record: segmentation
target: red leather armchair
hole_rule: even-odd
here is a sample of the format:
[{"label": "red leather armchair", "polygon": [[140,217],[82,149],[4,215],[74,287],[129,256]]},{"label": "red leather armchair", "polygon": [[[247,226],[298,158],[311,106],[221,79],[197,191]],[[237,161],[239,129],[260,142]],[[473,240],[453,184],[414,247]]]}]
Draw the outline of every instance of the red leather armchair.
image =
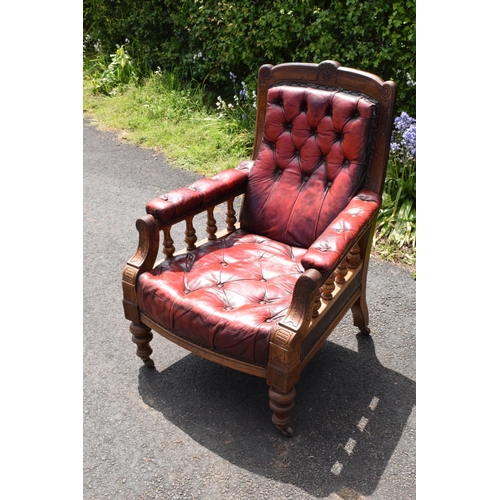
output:
[{"label": "red leather armchair", "polygon": [[[394,84],[369,73],[342,67],[333,60],[318,64],[293,63],[261,66],[259,73],[256,130],[252,159],[212,177],[201,179],[185,189],[178,189],[151,200],[146,206],[146,215],[138,219],[139,247],[123,270],[124,311],[140,358],[150,367],[152,330],[194,353],[224,365],[268,380],[272,422],[284,435],[291,436],[290,413],[294,405],[295,387],[301,373],[345,314],[351,309],[355,326],[364,334],[369,334],[366,283],[371,244],[385,178],[396,90]],[[185,222],[185,249],[176,253],[170,232],[172,225]],[[207,212],[207,240],[198,243],[192,217],[202,212]],[[218,232],[214,216],[214,207],[226,203],[226,229]],[[233,199],[244,194],[238,224]],[[161,233],[165,258],[157,262]]]}]

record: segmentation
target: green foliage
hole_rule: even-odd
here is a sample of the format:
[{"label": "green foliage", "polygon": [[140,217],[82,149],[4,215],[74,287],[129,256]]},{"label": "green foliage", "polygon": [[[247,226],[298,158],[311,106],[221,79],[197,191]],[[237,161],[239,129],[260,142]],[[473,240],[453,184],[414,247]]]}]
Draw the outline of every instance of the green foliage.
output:
[{"label": "green foliage", "polygon": [[416,120],[404,112],[396,118],[393,134],[381,209],[378,216],[377,227],[374,241],[384,240],[388,244],[396,245],[399,249],[406,248],[412,251],[416,248]]},{"label": "green foliage", "polygon": [[250,92],[245,82],[237,83],[237,76],[230,72],[230,78],[233,83],[233,97],[226,102],[221,96],[217,96],[216,109],[218,113],[218,118],[222,120],[225,125],[226,130],[236,138],[241,146],[247,151],[248,156],[250,155],[253,147],[255,122],[256,120],[256,111],[257,97],[255,91]]},{"label": "green foliage", "polygon": [[169,72],[184,76],[185,81],[195,80],[227,99],[229,71],[233,72],[251,88],[255,87],[257,71],[262,64],[296,61],[319,62],[325,59],[335,59],[343,65],[374,72],[384,79],[393,79],[398,85],[397,112],[405,111],[416,117],[415,57],[416,53],[416,0],[410,0],[343,0],[332,2],[325,0],[264,0],[258,3],[251,0],[146,0],[139,2],[128,0],[83,0],[85,34],[101,44],[101,50],[109,54],[117,44],[123,44],[127,37],[130,41],[130,54],[142,65],[152,68],[160,67]]},{"label": "green foliage", "polygon": [[120,130],[121,138],[161,152],[177,167],[188,169],[206,176],[212,176],[224,169],[234,167],[241,161],[248,158],[248,150],[239,134],[234,132],[234,126],[229,118],[221,117],[214,106],[208,107],[204,104],[199,86],[182,84],[173,74],[158,70],[142,80],[140,85],[133,84],[123,85],[120,92],[110,95],[94,92],[87,72],[84,78],[84,106],[87,116],[92,116],[103,126]]},{"label": "green foliage", "polygon": [[111,95],[116,92],[117,87],[131,83],[137,83],[139,75],[138,71],[133,60],[125,49],[125,44],[118,47],[115,53],[110,55],[110,63],[106,64],[107,59],[102,56],[97,56],[87,61],[85,69],[86,73],[90,75],[91,86],[95,92]]}]

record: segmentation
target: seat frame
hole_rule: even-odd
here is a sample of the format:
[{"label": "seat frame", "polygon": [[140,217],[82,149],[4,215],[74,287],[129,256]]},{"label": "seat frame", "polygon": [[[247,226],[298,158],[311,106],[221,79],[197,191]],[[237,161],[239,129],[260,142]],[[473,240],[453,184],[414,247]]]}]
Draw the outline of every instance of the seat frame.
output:
[{"label": "seat frame", "polygon": [[[150,342],[153,337],[151,330],[199,356],[239,371],[266,379],[269,389],[270,406],[274,425],[286,436],[292,436],[290,412],[294,406],[295,387],[303,371],[347,312],[351,310],[354,324],[362,334],[370,334],[366,289],[367,275],[373,236],[376,225],[376,214],[338,260],[338,265],[324,273],[312,268],[305,270],[296,282],[289,310],[270,336],[267,366],[261,366],[229,357],[195,344],[165,329],[143,313],[138,306],[136,285],[140,274],[151,269],[161,261],[158,257],[161,232],[164,236],[163,249],[166,258],[196,249],[197,239],[192,219],[200,213],[207,212],[207,239],[198,243],[228,236],[239,227],[233,203],[236,197],[244,194],[246,188],[240,187],[228,195],[212,200],[209,205],[183,213],[181,217],[169,220],[168,225],[161,224],[151,215],[140,217],[135,224],[139,233],[139,244],[135,253],[125,266],[122,277],[124,314],[131,323],[132,340],[137,346],[136,353],[148,367],[154,367]],[[337,89],[363,95],[377,102],[377,116],[372,138],[373,147],[365,187],[381,196],[383,190],[388,158],[396,92],[396,87],[393,81],[384,81],[374,74],[343,67],[334,61],[324,61],[319,64],[305,63],[290,63],[263,66],[259,69],[256,125],[252,159],[256,160],[263,137],[268,88],[278,85],[300,85],[323,89]],[[182,221],[186,223],[185,238],[186,248],[176,253],[170,233],[171,227]],[[214,216],[215,206],[226,203],[226,229],[217,232]]]}]

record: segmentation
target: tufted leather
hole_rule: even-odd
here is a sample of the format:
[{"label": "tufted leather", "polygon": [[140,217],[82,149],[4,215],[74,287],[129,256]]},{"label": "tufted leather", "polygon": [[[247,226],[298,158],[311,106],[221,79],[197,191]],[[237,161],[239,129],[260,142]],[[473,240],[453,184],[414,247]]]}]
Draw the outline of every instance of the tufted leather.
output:
[{"label": "tufted leather", "polygon": [[250,172],[244,206],[240,217],[241,227],[250,232],[257,233],[287,244],[307,248],[314,242],[349,202],[362,185],[365,175],[368,156],[367,145],[370,141],[370,125],[376,105],[367,98],[341,91],[334,91],[288,86],[269,88],[263,140],[254,166]]},{"label": "tufted leather", "polygon": [[243,161],[234,169],[228,169],[210,178],[201,178],[187,188],[173,190],[168,193],[153,199],[147,203],[146,208],[147,213],[153,215],[160,225],[172,224],[181,220],[187,215],[196,211],[203,210],[229,197],[239,195],[243,193],[247,185],[248,173],[253,166],[254,161]]},{"label": "tufted leather", "polygon": [[331,224],[309,248],[302,259],[301,263],[305,269],[314,268],[321,272],[332,271],[342,257],[359,235],[363,227],[367,225],[376,214],[381,203],[381,198],[375,193],[369,190],[363,190],[351,200],[348,205]]},{"label": "tufted leather", "polygon": [[269,337],[290,306],[295,283],[305,269],[314,268],[321,272],[331,271],[365,225],[372,220],[380,205],[380,197],[367,189],[360,191],[366,173],[370,130],[375,104],[364,97],[343,92],[280,85],[269,90],[263,140],[256,160],[243,162],[235,169],[229,169],[210,179],[200,179],[188,188],[175,190],[148,202],[146,209],[162,226],[175,223],[228,197],[246,193],[240,218],[241,228],[224,239],[211,241],[191,252],[169,259],[151,271],[142,273],[137,282],[138,305],[144,314],[168,330],[197,344],[235,358],[263,366],[267,365]]},{"label": "tufted leather", "polygon": [[177,256],[163,263],[151,271],[141,274],[138,281],[138,300],[140,308],[146,315],[167,329],[197,344],[245,361],[262,365],[267,365],[269,336],[289,308],[295,283],[303,270],[301,259],[307,250],[294,247],[243,231],[237,230],[226,238],[209,242],[192,252]]}]

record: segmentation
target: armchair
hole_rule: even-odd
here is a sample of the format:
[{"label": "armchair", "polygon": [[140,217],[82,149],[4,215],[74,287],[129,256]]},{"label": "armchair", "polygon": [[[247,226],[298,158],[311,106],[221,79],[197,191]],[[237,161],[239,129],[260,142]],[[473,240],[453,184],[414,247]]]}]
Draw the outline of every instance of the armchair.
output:
[{"label": "armchair", "polygon": [[[265,378],[268,384],[272,421],[282,434],[289,437],[293,433],[290,425],[296,385],[302,372],[346,313],[351,309],[354,325],[364,334],[369,334],[366,284],[371,245],[385,179],[396,91],[394,83],[365,72],[342,67],[336,61],[325,61],[319,64],[295,63],[262,66],[259,71],[256,127],[252,158],[211,178],[202,178],[187,188],[173,190],[148,202],[145,215],[138,219],[139,246],[123,270],[123,306],[139,356],[147,366],[152,367],[151,330],[202,357],[248,374]],[[185,249],[176,252],[171,235],[172,225],[185,222]],[[192,218],[205,211],[207,239],[198,243]],[[218,231],[213,209],[220,204],[226,205],[226,229]],[[241,194],[243,199],[238,223],[233,201]],[[157,260],[161,235],[164,260]]]}]

